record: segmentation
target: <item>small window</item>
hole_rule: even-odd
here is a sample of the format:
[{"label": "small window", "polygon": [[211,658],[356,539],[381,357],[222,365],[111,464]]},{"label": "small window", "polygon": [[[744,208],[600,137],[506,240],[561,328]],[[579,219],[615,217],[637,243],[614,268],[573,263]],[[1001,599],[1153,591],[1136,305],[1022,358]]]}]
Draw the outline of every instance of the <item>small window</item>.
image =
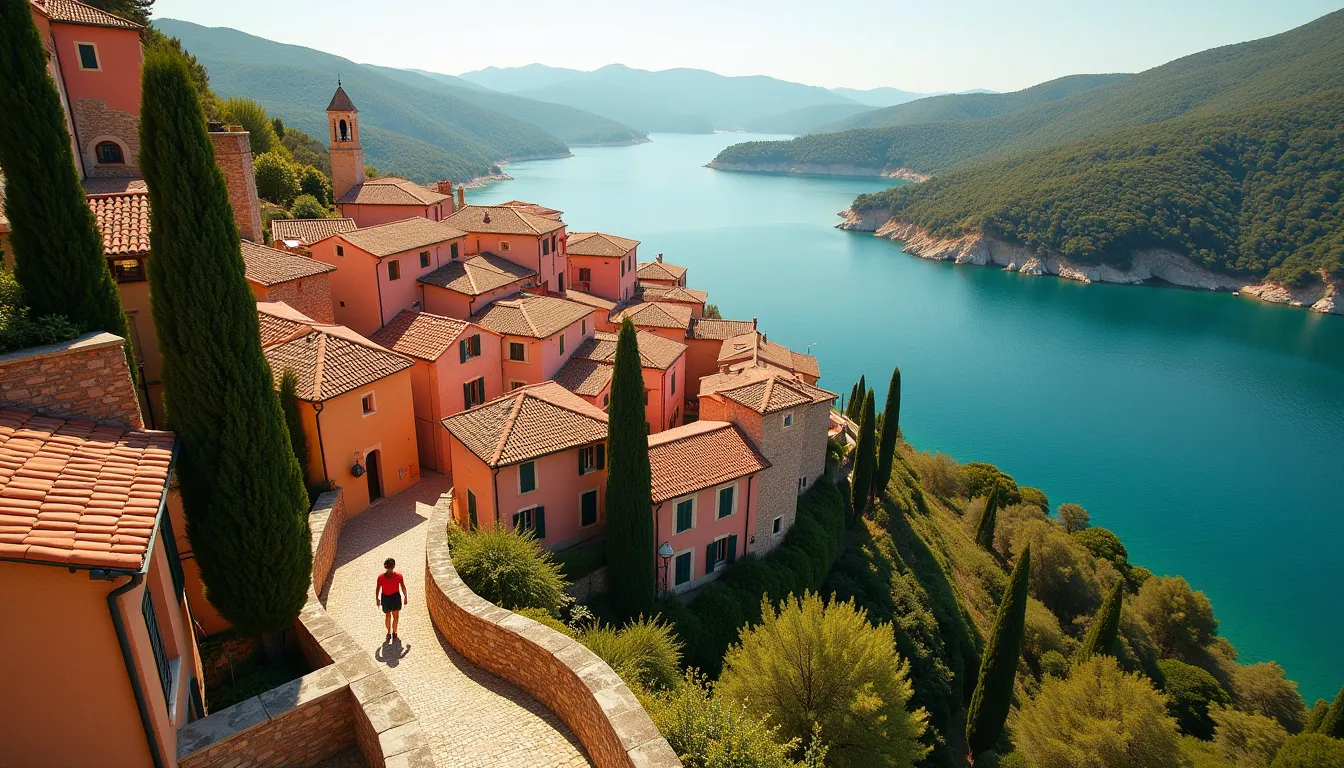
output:
[{"label": "small window", "polygon": [[609,394],[604,394],[602,400],[602,405],[605,409],[609,404],[609,398],[610,398]]},{"label": "small window", "polygon": [[585,446],[578,449],[578,471],[580,475],[603,469],[605,465],[605,444],[598,443],[593,445]]},{"label": "small window", "polygon": [[459,256],[459,244],[455,242],[450,244],[450,259],[457,259]]},{"label": "small window", "polygon": [[136,282],[142,282],[146,280],[143,262],[138,259],[118,259],[110,262],[115,280],[119,283]]},{"label": "small window", "polygon": [[472,381],[468,382],[463,385],[464,391],[464,408],[469,409],[485,402],[485,382],[484,377],[480,377]]},{"label": "small window", "polygon": [[586,318],[581,320],[581,336],[586,336],[587,331],[586,330]]},{"label": "small window", "polygon": [[694,525],[694,498],[690,498],[678,501],[676,507],[675,530],[676,533],[681,533],[692,529]]},{"label": "small window", "polygon": [[523,494],[534,491],[537,486],[535,461],[523,462],[519,467],[519,493]]},{"label": "small window", "polygon": [[774,517],[772,525],[772,532],[775,536],[782,532],[782,517]]},{"label": "small window", "polygon": [[676,380],[675,375],[671,378],[670,387],[670,395],[676,395]]},{"label": "small window", "polygon": [[430,266],[430,255],[428,251],[424,251],[419,253],[420,262],[420,266],[423,268]]},{"label": "small window", "polygon": [[480,334],[475,334],[468,338],[459,340],[459,350],[460,362],[464,363],[473,358],[481,355]]},{"label": "small window", "polygon": [[511,380],[509,384],[509,391],[513,391],[518,389],[526,385],[526,382],[523,381]]},{"label": "small window", "polygon": [[718,510],[717,517],[721,519],[733,514],[735,510],[735,486],[730,486],[719,489],[718,494]]},{"label": "small window", "polygon": [[625,275],[627,270],[625,261],[623,260],[620,264],[620,271],[621,277]]},{"label": "small window", "polygon": [[105,141],[97,144],[95,148],[95,153],[98,164],[124,164],[124,154],[121,146],[115,142]]},{"label": "small window", "polygon": [[551,251],[556,251],[557,247],[557,236],[553,234],[550,238]]},{"label": "small window", "polygon": [[532,531],[537,539],[544,539],[546,535],[544,506],[537,506],[520,511],[513,516],[514,529],[519,532]]},{"label": "small window", "polygon": [[500,248],[502,252],[506,252],[510,251],[510,244],[508,241],[504,241],[500,240]]},{"label": "small window", "polygon": [[578,273],[580,282],[591,282],[592,278],[590,268],[579,268]]},{"label": "small window", "polygon": [[550,254],[550,244],[547,239],[543,238],[541,241],[541,254],[544,256]]},{"label": "small window", "polygon": [[710,545],[710,549],[713,554],[711,561],[713,564],[712,570],[719,570],[729,564],[729,538],[725,537],[716,540]]},{"label": "small window", "polygon": [[375,395],[371,392],[362,396],[361,401],[362,411],[365,416],[376,412]]},{"label": "small window", "polygon": [[563,331],[559,336],[559,354],[563,355],[565,352],[565,337]]},{"label": "small window", "polygon": [[339,244],[335,246],[336,255],[343,258],[344,254],[343,246]]},{"label": "small window", "polygon": [[793,413],[788,413],[783,416],[783,426],[786,428],[793,426]]},{"label": "small window", "polygon": [[389,281],[399,280],[400,276],[399,260],[392,260],[388,262],[388,277]]},{"label": "small window", "polygon": [[676,556],[675,562],[674,579],[674,586],[681,586],[691,581],[693,552],[687,551]]},{"label": "small window", "polygon": [[76,43],[79,61],[81,70],[99,70],[101,69],[96,45],[92,43]]},{"label": "small window", "polygon": [[477,509],[477,500],[473,491],[468,489],[467,494],[469,525],[469,530],[476,530],[478,526]]},{"label": "small window", "polygon": [[509,360],[521,362],[526,362],[526,344],[518,342],[509,342]]},{"label": "small window", "polygon": [[581,496],[581,516],[580,523],[581,527],[591,526],[597,522],[598,514],[598,491],[594,489],[584,492]]}]

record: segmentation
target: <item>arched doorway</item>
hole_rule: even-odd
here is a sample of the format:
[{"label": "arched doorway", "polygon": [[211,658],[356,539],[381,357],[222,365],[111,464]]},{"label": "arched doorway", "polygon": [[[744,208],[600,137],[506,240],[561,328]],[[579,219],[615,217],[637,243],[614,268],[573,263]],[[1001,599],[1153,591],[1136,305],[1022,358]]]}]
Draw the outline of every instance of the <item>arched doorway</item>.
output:
[{"label": "arched doorway", "polygon": [[369,503],[371,504],[382,497],[382,492],[380,474],[380,450],[369,451],[366,457],[366,477]]}]

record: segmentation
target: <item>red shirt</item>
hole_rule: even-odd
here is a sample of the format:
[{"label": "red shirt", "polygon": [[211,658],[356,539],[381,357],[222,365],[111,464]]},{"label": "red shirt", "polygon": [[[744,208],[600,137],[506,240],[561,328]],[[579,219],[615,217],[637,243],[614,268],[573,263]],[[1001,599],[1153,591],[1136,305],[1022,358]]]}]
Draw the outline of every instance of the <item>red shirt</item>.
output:
[{"label": "red shirt", "polygon": [[381,595],[393,595],[398,594],[400,588],[404,582],[402,575],[398,572],[394,572],[390,575],[385,572],[377,577],[377,582]]}]

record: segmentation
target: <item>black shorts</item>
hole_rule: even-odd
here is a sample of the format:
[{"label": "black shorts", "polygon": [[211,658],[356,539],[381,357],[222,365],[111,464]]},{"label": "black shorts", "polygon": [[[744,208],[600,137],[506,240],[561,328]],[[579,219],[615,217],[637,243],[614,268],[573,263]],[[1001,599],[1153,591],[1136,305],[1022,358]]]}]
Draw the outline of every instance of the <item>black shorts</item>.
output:
[{"label": "black shorts", "polygon": [[402,599],[400,593],[389,594],[385,594],[381,596],[381,603],[384,613],[388,613],[401,610],[402,606]]}]

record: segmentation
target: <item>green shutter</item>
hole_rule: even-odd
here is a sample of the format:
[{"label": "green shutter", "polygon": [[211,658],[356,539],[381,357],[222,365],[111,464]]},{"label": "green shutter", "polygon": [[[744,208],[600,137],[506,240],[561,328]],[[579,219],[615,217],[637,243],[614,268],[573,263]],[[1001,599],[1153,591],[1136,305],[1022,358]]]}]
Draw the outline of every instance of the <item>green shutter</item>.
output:
[{"label": "green shutter", "polygon": [[597,507],[598,495],[596,491],[590,491],[583,494],[581,498],[581,526],[587,526],[596,523],[597,519]]},{"label": "green shutter", "polygon": [[605,468],[605,444],[598,443],[595,450],[596,456],[596,469],[600,470]]},{"label": "green shutter", "polygon": [[728,535],[728,541],[727,562],[730,566],[735,563],[737,555],[737,543],[738,537],[735,535]]},{"label": "green shutter", "polygon": [[472,390],[470,382],[463,385],[464,399],[464,408],[471,408],[473,404],[472,401]]},{"label": "green shutter", "polygon": [[520,484],[520,492],[525,493],[536,489],[535,466],[533,462],[525,462],[519,466]]},{"label": "green shutter", "polygon": [[474,334],[470,340],[470,351],[472,355],[480,356],[481,352],[481,339],[480,334]]},{"label": "green shutter", "polygon": [[578,458],[578,474],[583,476],[585,468],[583,457],[584,449],[582,447],[575,451]]},{"label": "green shutter", "polygon": [[706,555],[706,562],[705,573],[709,574],[714,571],[715,561],[714,559],[716,546],[713,542],[707,546]]},{"label": "green shutter", "polygon": [[468,344],[466,339],[459,341],[460,362],[465,363],[468,358]]},{"label": "green shutter", "polygon": [[676,558],[675,564],[674,585],[677,586],[691,581],[691,558],[690,553],[686,553]]},{"label": "green shutter", "polygon": [[546,535],[545,522],[545,511],[544,506],[538,506],[533,510],[535,534],[538,539],[545,539]]}]

